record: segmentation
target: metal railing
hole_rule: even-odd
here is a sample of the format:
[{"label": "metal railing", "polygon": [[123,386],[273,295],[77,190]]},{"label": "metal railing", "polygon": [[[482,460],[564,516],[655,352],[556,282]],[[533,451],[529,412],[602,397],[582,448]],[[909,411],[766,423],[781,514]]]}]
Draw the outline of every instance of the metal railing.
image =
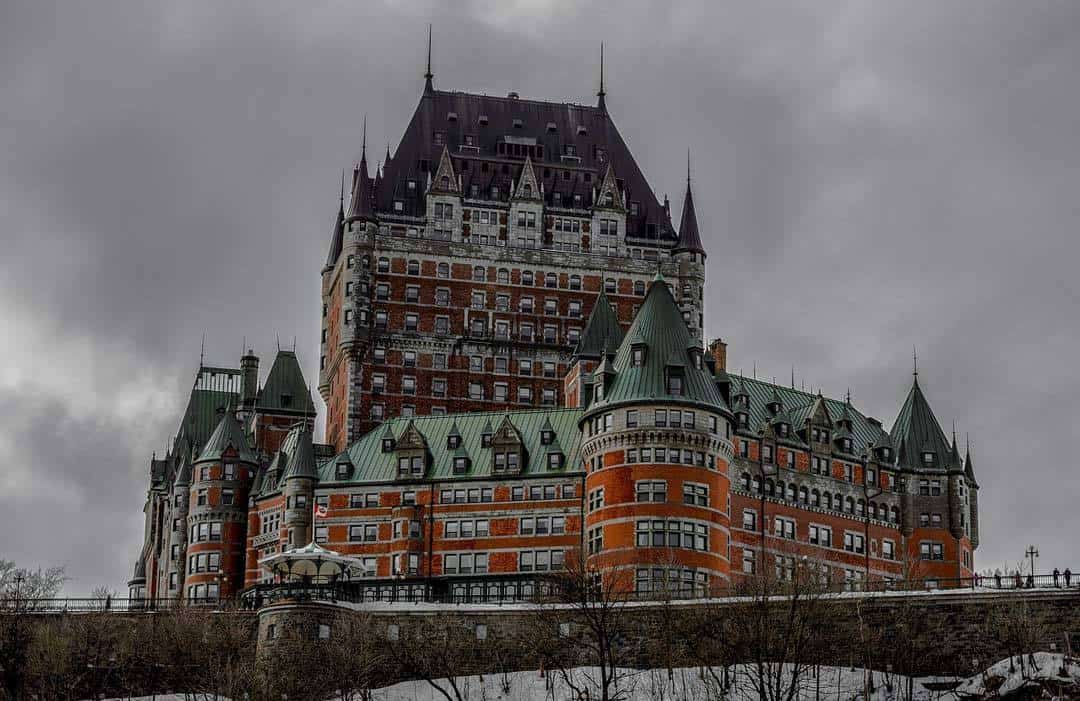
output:
[{"label": "metal railing", "polygon": [[151,599],[116,597],[64,597],[60,598],[30,599],[0,598],[0,614],[51,614],[99,612],[106,613],[123,613],[168,610],[187,607],[206,609],[215,609],[229,606],[234,603],[231,599],[215,597],[193,598],[159,598]]}]

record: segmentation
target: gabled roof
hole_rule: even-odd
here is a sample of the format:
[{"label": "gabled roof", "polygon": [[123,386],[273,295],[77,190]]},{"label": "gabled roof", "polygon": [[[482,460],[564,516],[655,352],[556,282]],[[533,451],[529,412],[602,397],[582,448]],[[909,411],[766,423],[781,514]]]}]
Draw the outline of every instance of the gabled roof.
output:
[{"label": "gabled roof", "polygon": [[[726,405],[706,364],[690,362],[690,350],[701,354],[700,345],[692,337],[666,282],[658,274],[649,289],[644,301],[618,349],[613,363],[614,375],[607,383],[602,398],[590,403],[589,413],[624,403],[656,400],[695,404],[715,410],[726,410]],[[667,381],[668,368],[676,363],[683,374],[683,395],[668,395]],[[639,366],[633,365],[633,349],[641,345],[645,347],[644,362]]]},{"label": "gabled roof", "polygon": [[892,427],[890,434],[897,448],[897,461],[899,466],[912,470],[925,470],[921,457],[923,452],[932,451],[936,456],[938,469],[950,468],[951,452],[947,438],[926,399],[916,377],[905,401]]},{"label": "gabled roof", "polygon": [[287,350],[279,350],[263,387],[259,392],[255,405],[256,410],[311,415],[315,415],[315,407],[296,356],[295,352]]},{"label": "gabled roof", "polygon": [[[397,479],[396,453],[382,453],[381,442],[385,433],[400,437],[410,424],[426,438],[430,460],[424,479],[444,481],[492,478],[493,447],[483,447],[481,435],[486,432],[493,432],[492,426],[508,420],[522,440],[523,460],[520,474],[525,476],[548,477],[554,475],[579,476],[581,467],[579,451],[581,435],[577,425],[582,412],[578,409],[547,409],[520,411],[460,414],[436,416],[399,417],[385,421],[383,426],[370,432],[351,445],[344,453],[320,467],[320,481],[324,483],[339,483],[332,466],[344,454],[356,468],[346,483],[393,482]],[[565,455],[564,469],[556,472],[549,471],[546,460],[547,446],[541,446],[540,432],[547,421]],[[456,425],[462,438],[461,447],[471,459],[472,465],[467,475],[453,475],[453,457],[460,452],[448,447],[447,437]]]},{"label": "gabled roof", "polygon": [[[534,146],[532,163],[549,204],[555,196],[581,195],[583,208],[592,205],[593,192],[610,164],[621,181],[625,200],[638,202],[637,214],[627,216],[627,236],[658,239],[673,243],[677,240],[664,210],[607,111],[599,107],[430,89],[424,92],[392,159],[384,166],[383,177],[375,191],[375,210],[392,215],[426,216],[424,184],[428,175],[433,175],[444,149],[448,148],[455,172],[461,175],[466,197],[475,183],[487,198],[493,185],[498,187],[500,200],[508,201],[524,165],[523,159],[500,154],[499,144],[524,143]],[[566,145],[574,145],[576,153],[564,159]],[[466,134],[472,138],[472,146],[461,148]],[[402,212],[394,212],[394,200],[402,202]],[[563,180],[563,174],[568,173],[573,177]],[[410,179],[416,187],[408,188]]]},{"label": "gabled roof", "polygon": [[203,447],[196,462],[221,460],[225,453],[231,450],[236,452],[237,460],[253,463],[257,462],[257,458],[249,446],[243,427],[232,409],[227,409],[222,414],[215,430]]},{"label": "gabled roof", "polygon": [[579,358],[599,359],[608,347],[617,347],[623,341],[623,332],[614,310],[604,292],[602,290],[597,297],[589,316],[586,326],[575,351],[575,356]]}]

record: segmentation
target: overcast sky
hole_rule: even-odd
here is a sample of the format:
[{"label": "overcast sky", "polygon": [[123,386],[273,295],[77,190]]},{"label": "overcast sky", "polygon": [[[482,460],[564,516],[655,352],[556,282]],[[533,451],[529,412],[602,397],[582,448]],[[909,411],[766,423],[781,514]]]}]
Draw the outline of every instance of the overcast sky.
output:
[{"label": "overcast sky", "polygon": [[729,341],[729,367],[805,384],[840,397],[849,387],[858,408],[891,424],[910,386],[912,346],[918,347],[920,380],[941,423],[974,439],[983,539],[976,556],[979,569],[1018,561],[1029,542],[1041,547],[1041,565],[1080,568],[1074,435],[1080,420],[1078,281],[1080,4],[1068,2],[749,2],[575,4],[534,0],[425,4],[358,2],[322,3],[64,3],[30,0],[0,3],[0,555],[26,565],[66,564],[74,594],[103,583],[123,591],[141,541],[147,464],[177,428],[205,331],[208,362],[237,364],[244,336],[269,366],[278,336],[289,346],[294,336],[309,380],[314,380],[319,332],[319,278],[342,170],[358,159],[362,116],[367,113],[371,161],[397,142],[421,94],[427,23],[434,23],[435,87],[593,103],[600,41],[606,41],[608,107],[654,189],[681,202],[686,148],[691,148],[699,220],[708,251],[707,335]]}]

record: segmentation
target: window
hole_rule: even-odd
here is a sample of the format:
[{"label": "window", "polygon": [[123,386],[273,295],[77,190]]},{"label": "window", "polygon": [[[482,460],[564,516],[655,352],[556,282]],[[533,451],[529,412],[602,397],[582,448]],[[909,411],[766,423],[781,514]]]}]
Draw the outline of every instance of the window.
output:
[{"label": "window", "polygon": [[569,281],[569,288],[572,290],[581,290],[581,276],[576,274],[570,276]]},{"label": "window", "polygon": [[756,569],[755,566],[755,551],[748,549],[743,549],[742,554],[742,571],[747,574],[754,574]]},{"label": "window", "polygon": [[483,400],[484,397],[483,384],[478,382],[471,382],[469,386],[469,398],[473,400]]},{"label": "window", "polygon": [[667,482],[662,480],[646,480],[636,482],[635,486],[636,496],[636,501],[641,502],[666,502],[667,498]]},{"label": "window", "polygon": [[603,528],[598,526],[588,530],[587,536],[588,550],[589,554],[597,554],[603,550]]},{"label": "window", "polygon": [[233,489],[221,489],[221,505],[233,505],[234,503],[235,493]]},{"label": "window", "polygon": [[605,278],[604,283],[604,287],[605,293],[610,294],[616,293],[616,282],[615,278]]},{"label": "window", "polygon": [[683,503],[689,505],[704,506],[708,506],[709,496],[709,490],[707,485],[703,485],[690,483],[684,483],[683,488]]},{"label": "window", "polygon": [[865,552],[865,539],[863,535],[848,531],[844,532],[844,550],[861,554]]},{"label": "window", "polygon": [[401,383],[401,390],[403,394],[408,394],[410,395],[415,394],[416,388],[416,380],[414,376],[403,376]]},{"label": "window", "polygon": [[773,521],[774,529],[774,536],[793,540],[796,539],[796,525],[793,519],[782,517],[774,517]]},{"label": "window", "polygon": [[637,547],[676,547],[703,551],[708,549],[708,528],[707,524],[688,521],[654,519],[638,520],[635,527],[636,543]]},{"label": "window", "polygon": [[895,559],[895,545],[893,541],[889,540],[882,540],[882,559],[892,560]]},{"label": "window", "polygon": [[588,510],[591,512],[599,509],[604,506],[604,488],[601,487],[590,491],[588,499]]},{"label": "window", "polygon": [[920,542],[920,558],[926,560],[943,560],[943,547],[941,543],[928,541]]},{"label": "window", "polygon": [[832,547],[832,533],[831,528],[812,524],[809,528],[809,543],[828,547]]},{"label": "window", "polygon": [[754,532],[757,528],[757,511],[747,509],[743,511],[742,529]]},{"label": "window", "polygon": [[668,374],[667,381],[667,394],[674,396],[681,396],[683,393],[683,388],[682,375],[672,372]]},{"label": "window", "polygon": [[626,415],[626,428],[634,428],[638,426],[638,410],[635,409],[631,410],[627,410]]}]

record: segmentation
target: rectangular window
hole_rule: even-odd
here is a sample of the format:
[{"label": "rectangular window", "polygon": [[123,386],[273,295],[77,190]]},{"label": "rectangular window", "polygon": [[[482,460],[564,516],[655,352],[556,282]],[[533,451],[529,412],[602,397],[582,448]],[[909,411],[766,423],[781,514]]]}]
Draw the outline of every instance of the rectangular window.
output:
[{"label": "rectangular window", "polygon": [[683,496],[684,504],[700,506],[708,506],[708,486],[699,484],[688,483],[684,483],[683,488]]},{"label": "rectangular window", "polygon": [[637,481],[635,485],[636,497],[636,501],[641,502],[666,502],[667,496],[667,482],[662,480]]}]

